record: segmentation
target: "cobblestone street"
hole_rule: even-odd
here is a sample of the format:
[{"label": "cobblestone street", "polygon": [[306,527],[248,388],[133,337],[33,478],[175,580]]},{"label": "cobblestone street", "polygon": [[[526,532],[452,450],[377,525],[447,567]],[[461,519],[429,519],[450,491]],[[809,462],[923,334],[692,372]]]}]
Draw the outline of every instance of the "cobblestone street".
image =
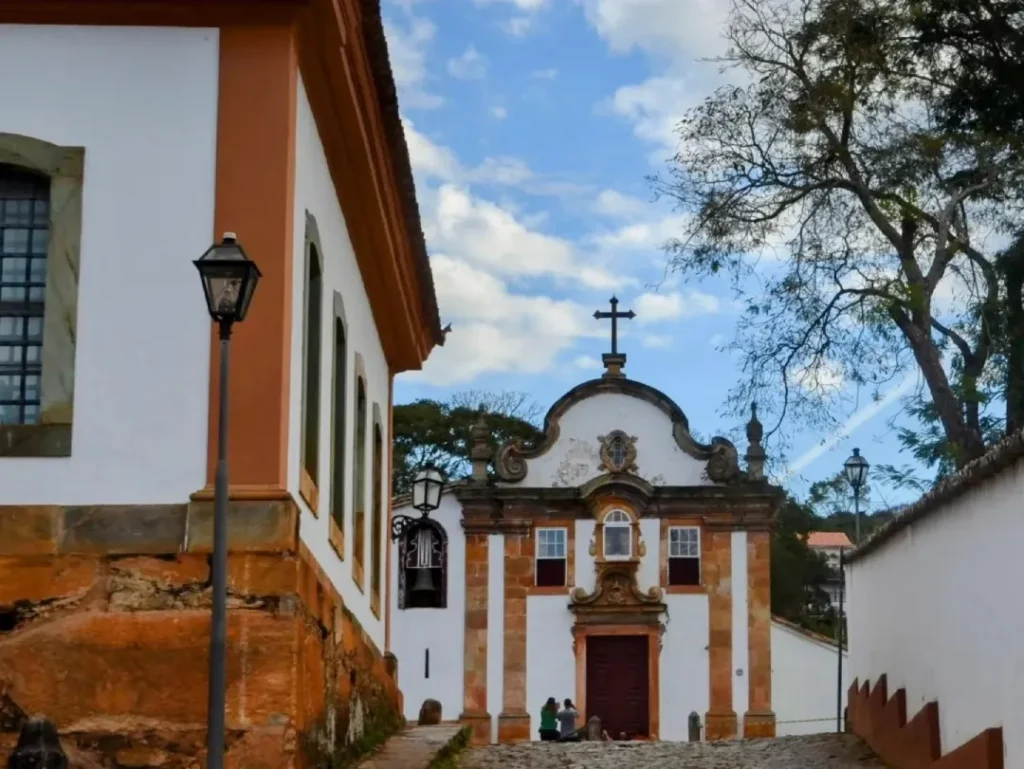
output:
[{"label": "cobblestone street", "polygon": [[859,739],[846,735],[822,734],[762,740],[703,743],[637,742],[615,743],[577,743],[573,744],[539,743],[474,748],[462,755],[460,769],[855,769],[885,769],[883,765]]}]

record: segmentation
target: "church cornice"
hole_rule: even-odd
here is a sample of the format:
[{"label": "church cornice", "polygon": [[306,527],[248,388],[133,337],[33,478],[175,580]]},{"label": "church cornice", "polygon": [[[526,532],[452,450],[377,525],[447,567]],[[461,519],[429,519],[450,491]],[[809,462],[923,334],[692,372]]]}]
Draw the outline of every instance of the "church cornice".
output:
[{"label": "church cornice", "polygon": [[735,446],[725,437],[714,437],[708,445],[695,440],[690,432],[688,419],[680,407],[664,393],[651,386],[623,377],[605,377],[584,382],[569,391],[553,404],[545,416],[542,439],[536,444],[527,444],[519,439],[507,442],[498,449],[494,464],[497,474],[503,481],[515,483],[523,481],[527,475],[527,461],[544,455],[558,440],[560,433],[560,420],[568,410],[589,397],[605,394],[619,394],[631,396],[653,405],[663,412],[671,420],[673,437],[680,449],[693,458],[706,463],[707,476],[712,482],[726,484],[733,483],[742,478]]}]

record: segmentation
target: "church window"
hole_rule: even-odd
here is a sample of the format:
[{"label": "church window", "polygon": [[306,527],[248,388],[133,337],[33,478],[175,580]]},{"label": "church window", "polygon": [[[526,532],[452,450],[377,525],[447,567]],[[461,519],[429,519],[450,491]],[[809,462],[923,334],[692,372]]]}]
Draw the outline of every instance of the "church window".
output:
[{"label": "church window", "polygon": [[700,585],[700,530],[696,527],[670,527],[669,534],[668,585]]},{"label": "church window", "polygon": [[614,438],[609,447],[609,455],[611,459],[613,467],[620,468],[625,465],[627,456],[627,449],[624,440],[620,437]]},{"label": "church window", "polygon": [[[373,434],[373,500],[371,534],[371,607],[379,618],[380,612],[381,582],[381,560],[383,529],[383,437],[380,422],[375,418]],[[378,410],[375,403],[374,411]]]},{"label": "church window", "polygon": [[0,165],[0,425],[36,425],[40,419],[43,332],[49,233],[50,179],[41,174],[11,166]]},{"label": "church window", "polygon": [[356,379],[356,412],[354,464],[354,532],[353,543],[354,579],[361,590],[364,583],[364,573],[366,534],[365,530],[366,502],[365,495],[366,487],[367,402],[365,380],[360,375]]},{"label": "church window", "polygon": [[345,529],[346,469],[345,465],[347,440],[346,432],[347,414],[347,341],[345,323],[339,312],[340,296],[335,296],[333,383],[332,427],[331,517],[341,537],[336,547],[339,557],[344,558],[343,536]]},{"label": "church window", "polygon": [[318,480],[320,429],[320,395],[322,292],[322,266],[319,250],[307,231],[305,286],[304,353],[302,416],[302,436],[301,459],[302,477],[300,481],[300,492],[315,513],[318,506],[317,492]]},{"label": "church window", "polygon": [[563,528],[538,528],[536,532],[536,585],[540,587],[558,587],[566,585],[567,558],[567,530]]},{"label": "church window", "polygon": [[604,558],[629,558],[632,554],[632,522],[630,518],[624,511],[616,509],[611,511],[605,516],[603,529],[604,553]]},{"label": "church window", "polygon": [[443,527],[435,521],[427,520],[421,525],[412,526],[403,533],[398,542],[398,560],[399,564],[398,585],[398,609],[411,609],[422,608],[442,609],[447,607],[447,583],[448,539]]}]

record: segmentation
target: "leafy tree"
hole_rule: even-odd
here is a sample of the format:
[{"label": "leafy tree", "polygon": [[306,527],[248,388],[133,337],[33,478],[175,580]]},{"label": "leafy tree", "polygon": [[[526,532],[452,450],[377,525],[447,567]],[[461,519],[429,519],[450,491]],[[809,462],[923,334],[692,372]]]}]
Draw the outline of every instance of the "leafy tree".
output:
[{"label": "leafy tree", "polygon": [[535,440],[542,436],[538,426],[540,408],[525,395],[510,392],[492,393],[470,391],[453,395],[446,401],[424,399],[394,407],[394,442],[393,493],[400,494],[410,490],[412,481],[422,464],[432,464],[454,480],[465,476],[469,470],[470,431],[483,411],[493,442],[498,445],[512,438]]},{"label": "leafy tree", "polygon": [[808,548],[806,539],[810,531],[817,530],[819,521],[810,507],[790,498],[781,506],[771,541],[771,603],[772,613],[811,629],[820,631],[828,627],[829,599],[822,586],[829,576],[829,569],[824,558]]},{"label": "leafy tree", "polygon": [[[925,64],[900,35],[911,24],[911,4],[875,0],[736,0],[727,28],[730,49],[722,62],[749,85],[724,87],[686,115],[679,128],[681,147],[667,175],[653,179],[656,190],[695,215],[681,237],[668,244],[674,268],[699,278],[726,272],[747,306],[732,347],[743,353],[746,381],[730,394],[734,414],[754,399],[778,420],[767,435],[774,436],[789,413],[813,427],[831,427],[833,409],[847,397],[839,381],[873,390],[913,369],[919,369],[951,462],[958,467],[985,452],[984,383],[997,363],[1003,293],[996,254],[987,251],[978,233],[1009,226],[1020,210],[1021,163],[1007,141],[985,135],[952,135],[934,110],[943,86],[920,74]],[[761,259],[771,251],[782,252],[781,263],[765,266]]]},{"label": "leafy tree", "polygon": [[[852,491],[843,471],[833,476],[813,483],[808,491],[807,504],[816,514],[816,531],[840,531],[846,534],[851,542],[856,542],[856,521]],[[871,513],[872,500],[870,483],[865,483],[861,490],[861,540],[867,539],[879,527],[892,518],[892,510],[884,510]],[[872,468],[872,474],[886,476],[888,471],[899,473],[900,471],[890,466],[881,465]]]}]

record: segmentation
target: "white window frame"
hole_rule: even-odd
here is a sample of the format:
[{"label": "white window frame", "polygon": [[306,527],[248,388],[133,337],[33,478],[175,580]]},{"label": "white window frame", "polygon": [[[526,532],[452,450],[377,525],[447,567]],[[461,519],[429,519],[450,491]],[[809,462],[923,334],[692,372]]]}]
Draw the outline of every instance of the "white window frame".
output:
[{"label": "white window frame", "polygon": [[[668,558],[692,558],[701,559],[701,530],[699,526],[670,526],[668,534]],[[696,537],[695,541],[696,551],[696,555],[689,555],[673,554],[672,549],[673,544],[672,533],[678,531],[691,531],[696,533]]]},{"label": "white window frame", "polygon": [[[626,511],[619,508],[614,508],[606,512],[602,520],[603,531],[602,552],[604,559],[610,561],[631,559],[633,555],[633,519]],[[608,538],[607,533],[609,528],[614,529],[625,529],[627,533],[627,553],[610,555],[608,551]],[[623,521],[608,521],[615,513],[619,513],[626,519]]]},{"label": "white window frame", "polygon": [[[568,556],[569,540],[567,527],[539,527],[535,529],[535,561],[534,586],[538,583],[537,564],[542,560],[561,560],[565,563],[564,575],[564,583],[568,585]],[[561,556],[541,555],[541,532],[561,532],[561,542],[563,553]],[[546,542],[545,545],[550,545],[550,542]]]}]

